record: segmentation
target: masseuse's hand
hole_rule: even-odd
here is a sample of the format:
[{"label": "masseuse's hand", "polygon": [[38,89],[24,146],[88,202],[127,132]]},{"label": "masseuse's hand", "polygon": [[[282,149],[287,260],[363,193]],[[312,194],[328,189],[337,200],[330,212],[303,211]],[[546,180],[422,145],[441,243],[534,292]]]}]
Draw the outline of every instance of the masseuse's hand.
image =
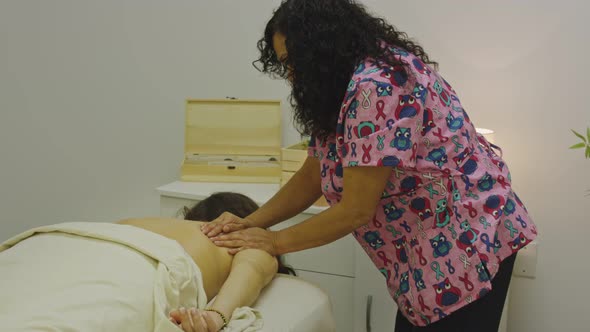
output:
[{"label": "masseuse's hand", "polygon": [[214,312],[191,308],[189,309],[181,308],[170,312],[170,321],[174,323],[178,328],[185,332],[216,332],[220,330],[223,325],[223,321],[219,315]]},{"label": "masseuse's hand", "polygon": [[251,224],[247,219],[241,218],[232,214],[228,212],[224,212],[224,213],[214,220],[201,226],[201,231],[206,235],[211,238],[223,233],[227,234],[235,231],[242,230],[253,226]]},{"label": "masseuse's hand", "polygon": [[276,232],[270,231],[255,227],[254,227],[232,232],[228,234],[223,234],[210,239],[218,246],[230,248],[229,253],[231,254],[235,254],[240,251],[246,249],[258,249],[263,250],[274,256],[278,255],[276,243],[277,239]]}]

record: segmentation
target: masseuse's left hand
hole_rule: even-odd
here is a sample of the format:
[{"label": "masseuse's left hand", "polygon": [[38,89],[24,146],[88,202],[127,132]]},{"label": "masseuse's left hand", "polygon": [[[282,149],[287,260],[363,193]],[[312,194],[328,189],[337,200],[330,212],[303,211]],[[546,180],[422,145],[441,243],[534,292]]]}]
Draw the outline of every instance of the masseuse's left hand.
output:
[{"label": "masseuse's left hand", "polygon": [[257,249],[264,250],[274,257],[278,254],[276,242],[277,242],[277,232],[265,230],[260,228],[253,227],[242,230],[231,232],[233,233],[219,235],[210,239],[218,246],[229,248],[229,254],[235,254],[240,251],[246,249]]}]

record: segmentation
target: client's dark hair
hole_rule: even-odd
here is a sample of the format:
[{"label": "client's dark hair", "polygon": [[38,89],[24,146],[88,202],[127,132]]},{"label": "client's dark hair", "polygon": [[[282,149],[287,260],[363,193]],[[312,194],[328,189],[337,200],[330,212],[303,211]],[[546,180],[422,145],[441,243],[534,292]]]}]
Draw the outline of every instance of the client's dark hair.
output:
[{"label": "client's dark hair", "polygon": [[[186,207],[184,209],[184,218],[187,220],[209,222],[217,218],[224,212],[229,212],[241,218],[245,218],[246,217],[258,209],[259,207],[253,200],[243,194],[228,192],[218,192],[199,202],[190,209]],[[282,257],[277,256],[278,264],[278,273],[296,275],[295,271],[290,267],[286,266],[282,261]]]}]

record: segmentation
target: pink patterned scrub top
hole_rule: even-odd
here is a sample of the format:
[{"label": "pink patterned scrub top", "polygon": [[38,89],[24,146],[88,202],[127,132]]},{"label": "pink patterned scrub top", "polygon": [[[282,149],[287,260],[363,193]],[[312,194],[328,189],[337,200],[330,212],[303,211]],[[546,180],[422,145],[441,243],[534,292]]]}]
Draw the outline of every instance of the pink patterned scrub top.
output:
[{"label": "pink patterned scrub top", "polygon": [[537,231],[524,205],[511,187],[509,168],[489,142],[476,131],[452,87],[436,72],[414,55],[400,48],[388,47],[406,66],[391,66],[385,62],[368,59],[356,68],[345,94],[335,134],[325,139],[311,138],[309,155],[318,158],[321,164],[322,192],[332,206],[341,200],[343,189],[343,173],[345,167],[390,166],[392,171],[372,221],[354,231],[354,236],[383,275],[390,293],[404,316],[415,325],[424,326],[439,320],[485,295],[491,288],[491,279],[498,273],[499,263],[526,245],[536,237]]}]

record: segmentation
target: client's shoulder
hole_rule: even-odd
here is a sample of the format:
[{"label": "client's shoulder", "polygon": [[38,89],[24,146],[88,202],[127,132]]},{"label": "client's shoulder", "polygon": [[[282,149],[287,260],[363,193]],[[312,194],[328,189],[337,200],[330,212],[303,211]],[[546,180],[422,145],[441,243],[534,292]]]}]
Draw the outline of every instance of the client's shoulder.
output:
[{"label": "client's shoulder", "polygon": [[182,219],[173,218],[155,217],[142,217],[138,218],[133,218],[123,219],[116,222],[117,224],[136,225],[148,225],[146,224],[156,225],[160,224],[169,226],[173,224],[174,225],[187,224],[191,223],[193,224],[197,223],[198,224],[202,224],[202,222],[189,221]]}]

